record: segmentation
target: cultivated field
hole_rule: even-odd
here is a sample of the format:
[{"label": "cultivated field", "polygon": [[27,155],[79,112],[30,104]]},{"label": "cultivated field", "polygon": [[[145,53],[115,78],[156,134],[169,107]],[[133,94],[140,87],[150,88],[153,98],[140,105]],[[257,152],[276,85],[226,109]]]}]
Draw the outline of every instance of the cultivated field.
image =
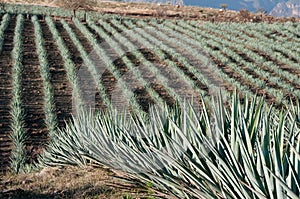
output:
[{"label": "cultivated field", "polygon": [[[157,104],[161,106],[165,103],[172,106],[177,102],[183,102],[185,98],[193,98],[195,105],[201,107],[201,95],[207,101],[221,88],[225,101],[236,88],[241,97],[258,95],[264,96],[267,102],[278,107],[300,97],[300,24],[291,22],[269,24],[265,23],[217,23],[164,19],[148,19],[124,18],[113,15],[104,15],[94,20],[83,21],[75,18],[71,20],[54,17],[43,18],[39,15],[6,13],[1,13],[1,20],[0,31],[0,167],[3,172],[10,166],[10,158],[14,160],[19,144],[25,144],[28,163],[34,161],[45,145],[48,139],[57,127],[64,127],[66,120],[70,119],[75,107],[86,104],[91,105],[96,110],[106,110],[112,107],[121,108],[124,104],[131,112],[147,112],[149,105]],[[25,130],[27,137],[20,136]]]}]

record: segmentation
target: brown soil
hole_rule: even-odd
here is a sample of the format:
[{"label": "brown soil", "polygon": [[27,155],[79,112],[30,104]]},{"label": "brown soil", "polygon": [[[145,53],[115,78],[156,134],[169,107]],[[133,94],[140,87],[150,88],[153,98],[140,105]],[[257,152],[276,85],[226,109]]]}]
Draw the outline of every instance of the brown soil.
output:
[{"label": "brown soil", "polygon": [[[124,174],[103,169],[87,168],[83,170],[71,167],[62,169],[51,169],[47,168],[39,172],[25,175],[16,175],[8,174],[0,176],[0,198],[89,198],[93,197],[102,198],[123,198],[127,195],[136,198],[146,198],[146,196],[153,196],[163,198],[172,198],[146,186],[135,179],[130,178]],[[35,45],[34,28],[30,19],[26,19],[23,32],[24,55],[22,63],[24,68],[22,79],[24,109],[26,114],[25,119],[25,125],[29,138],[26,143],[26,149],[30,158],[29,162],[33,162],[44,147],[48,139],[48,133],[44,122],[45,118],[43,84],[39,71],[39,63]],[[101,3],[101,7],[94,9],[102,13],[113,13],[121,15],[148,18],[162,18],[183,19],[205,21],[228,21],[243,22],[250,21],[257,22],[266,21],[271,23],[277,21],[297,20],[296,19],[282,18],[278,19],[269,16],[250,13],[246,15],[242,12],[227,11],[223,12],[214,9],[191,7],[179,7],[162,5],[111,3]],[[4,36],[3,50],[0,54],[0,121],[0,173],[6,172],[9,165],[9,159],[12,147],[10,123],[10,100],[12,96],[11,73],[12,64],[11,53],[13,46],[13,38],[16,19],[13,15]],[[65,120],[71,119],[72,107],[72,89],[68,80],[64,64],[56,43],[46,23],[42,19],[40,22],[44,38],[50,69],[51,82],[53,87],[58,124],[61,129],[65,126]],[[83,66],[83,59],[67,32],[59,21],[55,21],[56,27],[65,44],[69,51],[77,71]],[[241,77],[234,71],[222,63],[211,57],[218,67],[230,77],[235,79],[248,87],[251,91],[263,96],[270,103],[276,102],[274,97],[270,96],[265,90],[255,87],[249,82]],[[158,81],[150,81],[156,77],[149,72],[142,75],[146,81],[151,82],[150,86],[168,105],[172,106],[176,103],[173,96],[169,94],[164,86]],[[137,85],[133,91],[137,97],[137,101],[143,110],[147,111],[154,102],[143,86]],[[108,69],[102,73],[101,80],[110,99],[112,98],[113,92],[118,81]],[[167,60],[177,63],[177,65],[184,74],[194,81],[198,88],[207,91],[208,87],[204,85],[178,60],[164,51]],[[158,66],[163,71],[168,71],[168,66],[164,60],[160,60],[150,49],[142,48],[138,51],[143,54],[144,58]],[[69,20],[68,22],[88,54],[93,51],[93,47],[80,31]],[[125,77],[125,81],[134,82],[128,74],[129,70],[121,58],[113,61],[117,68],[118,72]],[[102,110],[106,108],[99,92],[95,91],[95,110]],[[252,50],[268,60],[279,64],[281,68],[290,72],[297,72],[275,60],[262,52]],[[131,52],[124,54],[136,67],[142,67],[140,61]],[[88,29],[97,39],[101,46],[103,40],[93,29],[86,25]],[[216,80],[229,91],[233,90],[231,85],[221,80]],[[184,49],[178,49],[192,64],[194,58],[188,56]],[[258,75],[252,70],[242,66],[250,74],[258,79]],[[81,84],[81,91],[90,87],[89,82]],[[106,49],[107,54],[112,57],[117,53],[110,49]],[[203,75],[211,76],[211,71],[204,68]],[[245,54],[239,54],[246,60],[251,61]],[[111,24],[118,33],[123,31]],[[166,44],[173,48],[176,48],[176,44]],[[276,85],[268,85],[276,89]],[[267,83],[268,79],[262,79]]]},{"label": "brown soil", "polygon": [[[112,97],[112,93],[118,81],[110,71],[106,69],[107,70],[104,70],[99,81],[101,81],[101,82],[105,88],[105,92],[108,96],[108,97],[110,101]],[[100,45],[104,40],[95,30],[90,27],[91,26],[86,25],[86,27],[92,34],[97,40]],[[125,68],[124,67],[124,63],[119,59],[113,62],[113,64],[118,65],[119,71],[121,74],[125,72],[122,72],[127,69]],[[96,101],[99,101],[100,96],[100,92],[96,92]],[[95,66],[98,67],[100,63],[96,63],[98,62],[94,61]],[[106,108],[104,107],[96,107],[97,109],[101,109],[102,110]],[[123,67],[121,66],[123,65]]]},{"label": "brown soil", "polygon": [[[36,50],[34,32],[34,28],[30,18],[26,18],[24,26],[23,40],[24,44],[23,60],[22,62],[24,69],[22,76],[22,80],[24,109],[26,114],[25,119],[25,125],[29,138],[26,143],[26,148],[28,153],[31,158],[30,162],[34,160],[38,153],[40,153],[48,138],[48,135],[45,123],[44,100],[43,85],[39,70],[39,62]],[[216,9],[182,6],[177,7],[169,5],[145,4],[119,3],[115,2],[102,2],[93,9],[102,13],[113,13],[126,16],[149,18],[163,18],[181,19],[205,21],[227,21],[244,22],[249,21],[258,22],[265,21],[270,22],[291,20],[295,21],[299,19],[287,18],[276,18],[268,16],[244,12],[226,11],[220,11]],[[0,171],[5,170],[9,164],[9,160],[12,144],[9,136],[11,132],[10,126],[10,100],[12,96],[11,73],[12,62],[11,57],[11,51],[13,47],[13,43],[14,29],[16,20],[13,14],[10,23],[4,35],[3,49],[0,55],[0,117],[1,121],[0,128],[1,133],[0,138]],[[43,20],[39,20],[41,25],[45,41],[45,47],[47,52],[50,69],[51,81],[53,88],[55,104],[59,127],[65,127],[65,120],[71,119],[72,107],[72,89],[68,80],[62,57],[47,25]],[[69,35],[62,25],[60,21],[55,21],[57,29],[70,53],[71,58],[75,65],[77,72],[83,64],[83,59]],[[262,89],[255,87],[226,66],[218,62],[212,58],[224,73],[246,85],[254,92],[258,92],[259,95],[265,96],[270,103],[275,100]],[[154,102],[146,91],[144,87],[139,84],[133,90],[139,104],[145,112]],[[102,73],[101,80],[107,94],[111,99],[115,86],[119,83],[110,71],[106,70]],[[166,59],[176,63],[183,73],[195,82],[199,89],[208,90],[207,86],[203,85],[180,61],[165,52]],[[160,60],[150,49],[141,48],[139,50],[147,60],[160,67],[160,70],[167,72],[168,66],[164,60]],[[153,81],[150,85],[168,105],[175,105],[175,100],[158,81]],[[71,21],[67,21],[79,40],[88,54],[93,51],[93,47],[81,32],[73,25]],[[113,60],[119,73],[126,78],[125,81],[134,82],[130,75],[125,75],[130,72],[121,58]],[[260,51],[252,51],[279,65],[282,69],[299,74],[299,71],[295,71],[269,56]],[[102,110],[106,108],[100,94],[94,86],[95,94],[96,110]],[[125,55],[136,67],[141,67],[141,62],[130,52]],[[167,44],[176,49],[182,54],[187,57],[191,63],[196,63],[195,58],[188,56],[184,49],[180,49],[176,48],[177,45]],[[93,29],[86,25],[89,31],[97,38],[100,45],[104,40]],[[215,80],[229,91],[233,89],[230,85],[220,80]],[[253,71],[244,67],[245,71],[257,78],[259,76]],[[117,54],[111,49],[106,49],[107,54],[112,57]],[[85,90],[91,86],[87,83],[81,84],[81,90]],[[155,77],[148,72],[144,78],[149,80]],[[202,73],[208,76],[211,75],[211,71],[203,69]],[[123,31],[112,24],[111,25],[117,32],[121,33]],[[241,54],[244,59],[251,61],[251,59],[245,55]],[[58,6],[54,1],[51,6]],[[280,52],[286,57],[290,57],[283,52]],[[268,79],[261,79],[268,83]],[[276,89],[276,85],[269,84]],[[110,35],[113,33],[104,30]]]},{"label": "brown soil", "polygon": [[[78,71],[80,70],[81,74],[80,75],[81,79],[79,79],[80,83],[80,87],[81,91],[85,91],[91,87],[90,83],[92,82],[88,81],[84,81],[86,80],[90,80],[94,78],[89,74],[85,74],[85,71],[87,71],[87,69],[81,70],[81,67],[87,67],[84,62],[82,57],[81,57],[80,53],[73,42],[66,30],[65,30],[60,22],[56,22],[56,26],[66,45],[69,50],[72,60],[74,63],[77,70]],[[78,30],[76,26],[71,23],[69,23],[70,26],[80,42],[83,46],[85,50],[88,55],[93,51],[93,48],[90,43],[84,35]],[[107,93],[109,97],[110,95],[109,91],[113,90],[114,87],[112,83],[117,81],[116,80],[115,78],[109,71],[105,71],[103,75],[102,74],[104,86],[106,89],[106,93]],[[105,105],[97,88],[96,85],[93,85],[92,94],[95,94],[95,108],[97,109],[101,109],[101,110],[105,109]],[[121,64],[117,66],[121,67]]]},{"label": "brown soil", "polygon": [[[133,53],[128,53],[126,54],[131,55],[127,57],[134,63],[136,67],[138,67],[143,71],[142,74],[144,80],[148,82],[151,82],[149,86],[163,99],[166,104],[170,106],[174,106],[176,102],[175,101],[173,97],[168,93],[166,89],[163,85],[156,81],[154,81],[155,77],[153,74],[148,71],[142,69],[142,64],[139,59],[132,54]],[[159,58],[155,56],[153,52],[149,49],[138,49],[139,51],[144,57],[145,58],[152,63],[157,66],[162,64],[162,60],[159,60]],[[152,100],[147,103],[148,108],[151,104],[152,105],[155,103],[154,100]]]},{"label": "brown soil", "polygon": [[8,26],[4,33],[4,38],[2,51],[0,54],[0,66],[6,66],[0,68],[0,126],[0,133],[1,131],[0,138],[0,173],[4,172],[9,162],[10,155],[12,144],[10,137],[11,132],[10,123],[11,119],[10,112],[10,106],[12,95],[12,63],[11,54],[13,47],[12,43],[13,43],[14,32],[16,21],[13,15]]},{"label": "brown soil", "polygon": [[[137,102],[141,108],[142,110],[147,111],[149,110],[149,106],[154,104],[154,102],[150,95],[147,93],[146,88],[141,85],[138,85],[138,84],[133,88],[133,93],[136,97],[137,98]],[[135,81],[131,75],[129,68],[128,69],[122,58],[123,57],[120,57],[113,61],[113,63],[116,67],[117,65],[118,70],[122,77],[122,78],[125,82],[129,82],[132,85],[134,81]],[[139,63],[135,61],[137,61],[135,57],[132,53],[129,52],[122,56],[125,56],[131,61],[135,64],[135,67],[138,67]],[[110,85],[111,89],[108,89],[111,91],[116,87],[117,81],[113,83],[115,84]],[[112,97],[110,92],[109,94],[111,98]]]},{"label": "brown soil", "polygon": [[83,63],[83,60],[81,56],[80,57],[80,53],[74,44],[72,40],[67,32],[64,28],[62,24],[61,24],[59,20],[55,25],[56,25],[57,30],[62,38],[64,42],[65,45],[69,51],[71,58],[75,65],[76,70],[78,70]]},{"label": "brown soil", "polygon": [[[239,63],[234,59],[230,56],[223,52],[220,52],[226,57],[228,57],[231,62],[236,64],[242,69],[254,78],[257,78],[265,82],[265,85],[271,88],[273,88],[281,91],[284,92],[285,96],[291,98],[291,100],[295,101],[297,97],[293,95],[293,94],[276,84],[271,82],[268,78],[264,78],[258,75],[255,71],[250,68],[249,68],[244,65]],[[263,56],[264,57],[269,61],[273,61],[276,65],[280,66],[284,65],[278,60],[274,59],[262,52],[251,48],[246,46],[244,47],[248,48],[259,55]],[[246,55],[246,54],[239,52],[236,48],[232,47],[230,47],[230,48],[242,57],[245,61],[250,62],[254,62],[254,60]],[[277,74],[272,73],[275,74],[272,76],[278,76],[283,80],[297,88],[300,85],[297,85],[291,82],[286,78],[282,77],[281,75],[276,73]],[[215,33],[211,31],[210,32],[206,29],[202,28],[203,32],[208,32],[209,34],[213,34],[220,38],[222,38],[226,40],[229,40],[220,34]],[[266,96],[265,92],[262,92],[262,89],[256,88],[259,90],[253,89],[253,86],[252,86],[250,87],[252,91],[256,90],[257,91],[253,93],[263,94],[263,96]],[[240,76],[237,74],[235,75],[233,71],[231,74],[230,72],[232,78],[237,78],[237,81],[242,81]],[[222,50],[217,47],[211,45],[210,48],[211,48],[216,51]],[[262,69],[269,72],[274,72],[262,66],[261,65],[261,69]],[[273,104],[274,100],[275,99],[273,99],[269,101]],[[227,66],[225,71],[230,71]],[[215,60],[219,65],[223,65],[222,64]],[[294,68],[293,70],[294,74],[296,72]],[[180,33],[184,34],[184,31]],[[290,58],[287,55],[286,58]],[[247,34],[247,32],[244,33]],[[209,39],[208,36],[207,39]],[[279,52],[282,53],[284,52]]]},{"label": "brown soil", "polygon": [[[76,35],[78,39],[83,46],[85,50],[88,55],[93,51],[93,47],[86,37],[81,32],[74,24],[70,23],[69,25],[72,29],[73,31]],[[96,83],[95,85],[94,83],[93,88],[90,93],[85,92],[87,93],[85,94],[92,94],[93,96],[90,100],[89,98],[90,101],[87,100],[87,103],[95,103],[95,109],[105,109],[105,105],[97,88]],[[91,87],[90,82],[93,78],[91,74],[88,72],[87,68],[86,68],[86,72],[81,72],[80,77],[80,87],[81,91],[86,91]],[[79,69],[82,67],[87,67],[84,63],[79,66],[78,70],[83,71]]]},{"label": "brown soil", "polygon": [[67,121],[71,118],[72,106],[72,89],[67,77],[66,71],[63,64],[63,60],[56,43],[53,39],[52,35],[46,23],[41,21],[41,27],[43,34],[45,45],[44,45],[47,52],[48,57],[47,58],[50,70],[50,76],[54,94],[55,102],[56,113],[58,121],[58,127],[63,128],[65,125],[65,121]]},{"label": "brown soil", "polygon": [[[141,107],[143,111],[148,111],[150,106],[154,104],[154,100],[151,97],[146,91],[146,88],[145,88],[141,86],[137,86],[133,92],[136,97],[137,97],[137,101]],[[122,58],[118,58],[113,61],[113,64],[117,66],[118,68],[119,73],[128,81],[126,82],[132,82],[132,80],[130,80],[130,75],[126,75],[129,71],[129,70],[126,65],[123,61]],[[164,97],[162,94],[163,94],[165,90],[160,86],[154,85],[150,85],[166,102],[168,104],[173,104],[174,100],[170,98],[167,93]],[[139,67],[141,63],[140,62],[135,56],[135,55],[130,52],[127,52],[127,53],[123,55],[125,56],[133,63],[135,67]],[[107,90],[110,97],[111,97],[111,92],[117,83],[117,81],[112,82],[108,82],[112,85],[109,86],[104,80],[104,85],[107,85],[108,90]],[[94,30],[87,25],[86,26],[91,32],[95,37],[100,37]],[[109,35],[111,35],[111,33],[106,30],[99,24],[98,25],[98,26],[103,28],[105,32]],[[116,31],[121,32],[121,30],[114,26],[112,26]],[[144,77],[146,81],[149,76],[143,74],[143,79]],[[139,49],[142,53],[143,55],[143,49]],[[107,72],[103,74],[109,74],[108,70]],[[107,75],[102,75],[103,78]],[[143,56],[147,57],[147,54]],[[152,55],[149,56],[153,56],[153,53]]]},{"label": "brown soil", "polygon": [[226,74],[231,78],[235,79],[236,81],[241,83],[243,85],[248,87],[250,91],[259,96],[263,96],[269,104],[276,104],[276,99],[273,97],[263,89],[254,85],[250,82],[245,79],[242,78],[240,74],[228,67],[215,58],[216,57],[211,56],[210,58],[215,62],[218,67],[222,69],[222,72]]},{"label": "brown soil", "polygon": [[200,89],[206,91],[208,91],[208,89],[207,85],[205,85],[191,72],[190,72],[188,68],[177,59],[171,56],[169,53],[165,52],[164,52],[166,56],[166,60],[167,59],[176,63],[179,68],[181,69],[184,74],[194,81],[196,86]]},{"label": "brown soil", "polygon": [[[88,2],[83,5],[76,6],[78,10],[82,10],[95,11],[104,14],[117,14],[123,16],[137,17],[148,18],[158,18],[179,19],[195,20],[217,22],[256,22],[265,22],[272,23],[277,22],[296,21],[300,21],[300,18],[289,17],[283,18],[278,18],[271,16],[259,13],[251,13],[246,10],[234,11],[231,10],[221,11],[219,9],[205,8],[193,6],[182,6],[172,5],[153,3],[128,3],[112,1],[99,1],[96,3],[92,2],[92,7]],[[44,6],[57,7],[65,7],[63,1],[56,0],[50,1],[35,1],[23,0],[17,2],[23,4],[40,5]],[[4,2],[11,3],[16,3],[16,1],[8,0],[4,0]]]},{"label": "brown soil", "polygon": [[44,98],[43,85],[43,81],[40,74],[39,65],[39,61],[38,56],[36,51],[35,38],[34,27],[30,19],[26,19],[24,23],[23,38],[23,58],[22,63],[23,67],[22,78],[22,92],[24,109],[25,117],[25,128],[27,132],[28,138],[26,145],[28,155],[34,159],[36,159],[37,155],[40,153],[41,147],[45,145],[47,140],[47,128],[45,124]]},{"label": "brown soil", "polygon": [[[212,70],[212,69],[205,64],[203,64],[201,60],[196,57],[194,57],[188,52],[184,49],[180,47],[177,43],[164,40],[162,39],[164,38],[159,38],[160,33],[155,34],[148,32],[151,35],[157,38],[162,41],[163,41],[163,43],[171,48],[175,49],[176,52],[180,54],[187,59],[189,63],[199,69],[204,76],[211,80],[211,83],[215,85],[216,86],[220,86],[224,87],[228,90],[232,91],[233,88],[223,80],[215,77],[217,76]],[[193,80],[196,86],[200,89],[205,91],[209,91],[209,86],[211,85],[203,85],[200,80],[185,67],[184,64],[175,57],[166,52],[164,52],[166,57],[166,60],[169,60],[175,62],[180,69],[189,79]],[[172,37],[173,36],[164,31],[162,31],[164,35],[165,34],[170,37]],[[201,104],[201,99],[199,99],[199,95],[197,99]],[[180,42],[184,43],[186,42],[182,41]],[[197,47],[194,48],[197,49]]]},{"label": "brown soil", "polygon": [[102,2],[97,6],[92,9],[97,11],[101,13],[108,13],[117,14],[125,16],[141,17],[170,18],[180,18],[192,20],[196,20],[218,22],[224,21],[235,22],[260,22],[265,21],[271,23],[277,21],[281,22],[288,21],[300,21],[300,19],[294,18],[277,18],[263,14],[251,13],[243,10],[239,11],[233,11],[229,10],[225,11],[221,11],[218,9],[205,8],[189,6],[181,6],[160,4],[152,3],[153,4],[139,3],[129,3],[111,2]]},{"label": "brown soil", "polygon": [[[126,56],[136,67],[140,67],[140,68],[143,72],[142,77],[148,82],[152,82],[150,86],[164,101],[164,102],[170,106],[174,106],[176,102],[174,98],[169,94],[164,86],[157,81],[155,81],[156,77],[150,72],[145,68],[141,68],[143,66],[139,59],[136,58],[132,53],[128,52]],[[157,67],[162,70],[167,68],[167,65],[164,60],[162,60],[158,57],[156,56],[154,52],[151,51],[151,49],[143,48],[139,48],[138,51],[142,54],[145,59],[152,63]],[[110,20],[106,20],[106,22],[110,24],[110,26],[118,32],[121,33],[122,31],[121,29],[110,22]],[[181,63],[176,60],[172,59],[172,57],[167,55],[167,59],[171,61],[175,62],[180,66],[178,67],[183,67]],[[153,104],[153,102],[149,97],[149,101],[148,103],[144,103],[143,102],[142,107],[148,107]],[[203,89],[204,87],[199,81],[195,80],[195,77],[193,76],[195,82],[199,87],[199,88]],[[126,45],[120,44],[124,48],[122,49],[127,49]],[[129,38],[126,38],[130,41],[134,43],[136,43]],[[197,96],[197,101],[200,102],[199,96]],[[96,24],[100,27],[105,28],[100,25],[101,24]],[[110,31],[105,33],[111,35]],[[179,78],[177,77],[172,80]],[[125,25],[127,24],[122,24]],[[137,92],[140,93],[142,92]],[[144,98],[146,97],[141,97]]]},{"label": "brown soil", "polygon": [[36,173],[16,175],[8,173],[4,176],[0,177],[0,198],[92,198],[115,199],[122,199],[126,197],[135,198],[143,198],[145,199],[149,197],[154,198],[175,198],[157,190],[151,186],[147,186],[139,180],[131,177],[122,172],[109,170],[108,169],[87,167],[88,168],[65,167],[67,168],[46,168]]},{"label": "brown soil", "polygon": [[[282,69],[296,75],[300,76],[300,74],[299,70],[290,67],[285,64],[281,63],[280,60],[272,58],[272,57],[264,52],[254,49],[248,46],[244,46],[247,48],[257,54],[263,57],[268,61],[271,61]],[[280,74],[276,73],[272,70],[263,66],[258,66],[264,71],[272,73],[272,76],[277,76],[279,77],[286,82],[296,88],[300,88],[300,85],[296,84],[292,82],[288,79]],[[238,51],[235,47],[229,47],[236,53],[240,55],[243,59],[244,60],[248,62],[254,62],[254,60],[243,53]],[[209,33],[209,34],[213,34],[218,37],[226,40],[231,41],[224,37],[223,35],[215,33],[216,32],[209,31],[206,29],[199,27],[202,30]],[[277,51],[289,59],[296,63],[296,61],[294,58],[290,57],[283,52],[282,52]],[[245,68],[245,71],[251,74],[251,75],[255,75],[251,69]],[[275,88],[277,86],[272,84],[267,80],[265,80],[267,85],[268,85]],[[251,37],[255,37],[245,31],[242,33],[245,34]],[[267,36],[266,34],[266,37],[271,38]]]}]

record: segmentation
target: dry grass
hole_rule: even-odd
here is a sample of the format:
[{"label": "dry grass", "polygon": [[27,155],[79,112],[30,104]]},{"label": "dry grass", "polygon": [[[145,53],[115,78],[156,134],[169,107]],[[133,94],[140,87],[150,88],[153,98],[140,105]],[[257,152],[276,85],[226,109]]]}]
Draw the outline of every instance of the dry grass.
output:
[{"label": "dry grass", "polygon": [[152,188],[140,182],[136,179],[132,179],[122,172],[114,172],[108,169],[93,168],[89,167],[85,169],[73,167],[68,167],[66,168],[46,168],[41,171],[36,173],[24,174],[20,175],[10,174],[0,177],[0,198],[77,198],[109,198],[113,199],[118,198],[125,198],[127,195],[130,198],[154,198],[158,197],[163,198],[171,198],[166,196],[165,196]]},{"label": "dry grass", "polygon": [[221,11],[219,9],[205,8],[189,6],[180,6],[163,4],[149,3],[128,3],[112,1],[92,0],[50,0],[46,1],[34,0],[0,0],[9,3],[31,4],[38,5],[57,7],[64,7],[69,8],[74,10],[78,9],[93,10],[102,13],[109,13],[122,15],[127,16],[141,17],[145,18],[146,17],[184,19],[188,19],[204,21],[219,22],[227,21],[228,22],[261,22],[265,21],[270,23],[275,22],[296,21],[300,21],[300,18],[276,18],[272,16],[269,16],[263,13],[250,13],[245,16],[243,10],[242,12],[229,10]]}]

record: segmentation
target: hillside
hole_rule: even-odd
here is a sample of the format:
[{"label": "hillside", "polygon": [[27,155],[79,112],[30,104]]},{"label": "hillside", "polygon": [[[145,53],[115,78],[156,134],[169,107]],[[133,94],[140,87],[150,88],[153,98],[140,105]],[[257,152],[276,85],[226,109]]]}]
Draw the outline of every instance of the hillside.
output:
[{"label": "hillside", "polygon": [[[164,0],[158,0],[154,2],[161,3],[182,4],[188,6],[195,6],[202,7],[219,9],[222,4],[226,4],[230,10],[240,11],[241,9],[245,9],[251,11],[249,12],[254,12],[263,11],[273,16],[280,17],[300,17],[300,2],[296,0],[239,0],[200,0],[202,1],[196,0],[170,0],[172,1]],[[140,2],[142,1],[136,0],[122,0],[125,2]],[[153,0],[145,0],[145,2],[153,2]]]},{"label": "hillside", "polygon": [[[27,153],[32,157],[36,156],[47,139],[49,131],[55,127],[56,123],[60,127],[64,127],[64,121],[71,117],[72,110],[72,98],[83,96],[82,100],[90,103],[95,109],[102,109],[108,106],[121,104],[129,106],[133,109],[147,110],[149,104],[166,102],[171,104],[186,97],[192,97],[197,100],[200,95],[210,95],[213,87],[222,88],[227,96],[236,88],[241,94],[265,96],[268,103],[283,104],[288,96],[297,99],[299,92],[299,41],[299,23],[256,24],[220,23],[203,23],[195,21],[170,20],[158,19],[153,20],[129,18],[121,18],[111,15],[105,15],[96,21],[80,22],[80,20],[62,20],[49,17],[45,20],[33,18],[34,15],[20,16],[2,13],[1,17],[1,55],[1,104],[2,130],[1,147],[6,149],[1,154],[1,168],[7,165],[12,142],[9,135],[13,133],[10,127],[12,119],[12,108],[22,108],[25,113],[22,121],[31,141],[27,143]],[[11,99],[22,97],[16,106],[11,108]],[[126,101],[134,96],[134,103]],[[80,76],[79,82],[75,81],[76,74]],[[22,70],[21,74],[15,74],[15,70]],[[20,89],[21,93],[16,93],[15,89]],[[87,93],[82,95],[80,89]],[[124,94],[116,96],[121,91]],[[48,108],[53,111],[43,111]],[[16,84],[21,88],[12,86]],[[170,83],[165,83],[166,78]],[[14,52],[14,56],[9,56]],[[23,67],[19,69],[13,67]],[[13,78],[17,75],[18,79]]]},{"label": "hillside", "polygon": [[[100,13],[79,10],[75,12],[61,8],[17,5],[8,5],[0,14],[0,133],[0,170],[6,173],[10,167],[14,172],[24,172],[32,166],[43,152],[49,140],[54,137],[58,130],[66,128],[66,122],[79,112],[80,107],[97,112],[104,112],[114,108],[121,113],[125,109],[131,113],[148,113],[153,105],[175,107],[176,103],[183,104],[185,100],[191,100],[196,110],[202,110],[204,102],[210,104],[219,91],[222,91],[224,103],[228,104],[235,89],[240,98],[259,96],[263,97],[268,105],[273,105],[277,110],[293,102],[297,102],[300,96],[300,23],[288,18],[277,19],[269,16],[255,15],[245,11],[236,13],[231,11],[221,13],[217,10],[203,9],[202,12],[193,10],[198,8],[180,8],[172,7],[172,10],[161,10],[162,14],[157,13],[157,9],[143,11],[141,7],[134,9],[130,8],[130,4],[121,4],[117,7],[111,6],[99,8]],[[128,9],[124,14],[119,7],[126,5]],[[197,13],[197,18],[184,9]],[[226,22],[231,20],[244,23]],[[255,21],[261,23],[245,23]],[[150,13],[155,10],[156,14]]]},{"label": "hillside", "polygon": [[[200,7],[194,6],[180,6],[164,4],[154,3],[128,3],[112,1],[95,1],[91,0],[82,2],[78,1],[73,2],[73,0],[65,1],[70,3],[63,3],[58,0],[54,1],[20,1],[18,2],[29,6],[26,8],[30,10],[30,5],[39,5],[46,6],[50,8],[67,8],[67,13],[69,13],[72,9],[84,11],[84,10],[93,11],[104,14],[118,14],[122,16],[126,16],[148,18],[166,18],[198,20],[204,21],[235,22],[262,22],[264,21],[269,22],[273,22],[280,21],[278,22],[289,21],[300,21],[300,18],[282,17],[277,18],[273,16],[267,15],[262,13],[246,12],[246,15],[242,8],[242,12],[238,11],[230,10],[230,6],[226,12],[221,11],[215,8]],[[3,2],[10,3],[14,3],[14,1],[6,0]]]},{"label": "hillside", "polygon": [[232,0],[204,0],[200,1],[196,0],[186,0],[184,1],[185,5],[191,5],[205,7],[219,8],[221,4],[227,4],[229,9],[236,10],[238,11],[242,9],[246,9],[252,12],[256,12],[260,9],[264,10],[267,13],[273,15],[271,16],[284,17],[289,16],[300,17],[300,2],[296,0],[241,0],[236,1]]}]

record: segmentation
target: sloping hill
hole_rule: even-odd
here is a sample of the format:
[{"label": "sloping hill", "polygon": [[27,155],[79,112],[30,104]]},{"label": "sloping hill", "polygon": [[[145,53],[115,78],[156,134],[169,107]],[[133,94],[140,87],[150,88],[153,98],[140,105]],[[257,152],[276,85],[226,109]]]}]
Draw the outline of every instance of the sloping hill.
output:
[{"label": "sloping hill", "polygon": [[[56,1],[20,1],[18,5],[26,5],[27,12],[33,12],[31,5],[39,5],[46,6],[55,15],[71,16],[73,12],[82,13],[78,15],[83,15],[83,12],[88,11],[96,11],[97,13],[118,14],[123,16],[155,18],[163,18],[188,19],[206,21],[217,21],[240,22],[260,22],[264,21],[269,22],[282,21],[300,21],[300,18],[293,18],[289,17],[283,18],[277,18],[261,13],[248,12],[244,14],[245,9],[239,9],[238,11],[230,10],[230,6],[226,12],[219,11],[220,5],[218,4],[217,8],[200,7],[192,6],[183,6],[155,3],[128,3],[112,1],[95,1],[91,0],[85,1],[77,1],[73,0],[63,1],[58,0]],[[12,4],[5,5],[7,4],[2,4],[1,9],[10,8]],[[43,8],[39,8],[39,14],[48,14],[43,12]],[[4,0],[8,3],[14,3],[14,1]],[[60,11],[55,11],[55,8]],[[14,7],[18,10],[17,6]]]},{"label": "sloping hill", "polygon": [[[288,22],[271,24],[263,23],[205,23],[197,21],[131,18],[112,15],[92,15],[98,20],[70,18],[44,17],[38,13],[50,12],[54,10],[41,10],[39,6],[33,15],[26,10],[26,14],[22,16],[22,9],[1,14],[0,39],[0,71],[1,129],[0,152],[1,170],[6,170],[10,164],[10,156],[14,162],[18,159],[16,147],[21,142],[25,147],[25,163],[34,161],[55,129],[64,126],[64,121],[69,119],[76,109],[75,102],[79,105],[88,105],[97,110],[104,110],[110,107],[121,108],[125,106],[132,111],[148,111],[149,105],[166,103],[172,106],[177,101],[181,102],[186,98],[196,99],[195,103],[201,106],[200,96],[204,96],[207,101],[219,89],[223,90],[225,96],[229,96],[236,88],[241,97],[245,95],[252,96],[256,94],[264,96],[269,104],[274,103],[278,106],[288,103],[289,98],[295,100],[300,97],[299,65],[300,59],[300,46],[299,23]],[[19,137],[20,132],[27,137]]]}]

